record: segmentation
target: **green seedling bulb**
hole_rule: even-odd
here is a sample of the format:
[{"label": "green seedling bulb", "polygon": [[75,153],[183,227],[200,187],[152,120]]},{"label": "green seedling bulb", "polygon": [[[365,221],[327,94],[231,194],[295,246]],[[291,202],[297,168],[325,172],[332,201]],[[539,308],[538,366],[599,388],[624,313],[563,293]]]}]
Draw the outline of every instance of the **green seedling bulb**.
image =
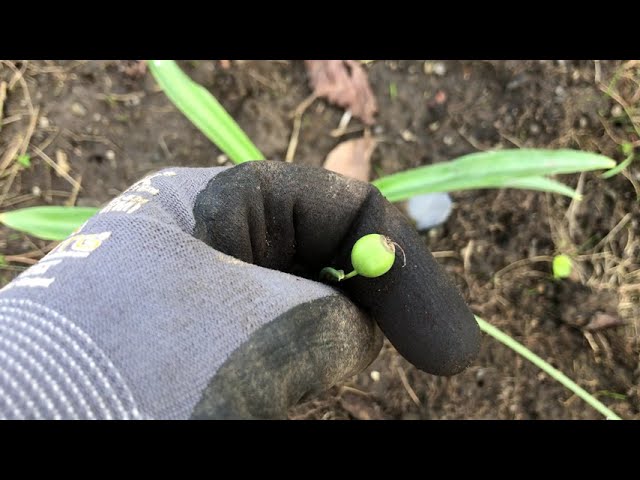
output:
[{"label": "green seedling bulb", "polygon": [[353,267],[353,271],[345,275],[343,270],[338,270],[328,267],[322,269],[320,276],[321,280],[327,279],[337,281],[343,281],[358,275],[369,278],[374,278],[379,277],[387,273],[391,268],[395,261],[396,245],[404,253],[399,245],[386,236],[378,234],[369,234],[360,238],[354,245],[351,252],[351,260]]},{"label": "green seedling bulb", "polygon": [[564,254],[559,254],[554,257],[552,263],[553,275],[555,279],[568,278],[571,274],[573,269],[573,265],[572,261],[570,257]]},{"label": "green seedling bulb", "polygon": [[362,237],[356,242],[351,252],[351,259],[354,270],[360,275],[369,278],[375,278],[385,274],[391,269],[395,260],[395,246],[391,240],[387,237],[379,234],[370,234]]}]

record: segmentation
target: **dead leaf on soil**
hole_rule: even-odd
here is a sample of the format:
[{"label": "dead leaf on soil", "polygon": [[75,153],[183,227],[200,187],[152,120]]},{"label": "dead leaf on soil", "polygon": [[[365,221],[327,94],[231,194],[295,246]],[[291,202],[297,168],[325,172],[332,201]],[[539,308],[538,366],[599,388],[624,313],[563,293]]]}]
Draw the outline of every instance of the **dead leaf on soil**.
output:
[{"label": "dead leaf on soil", "polygon": [[118,69],[125,74],[125,75],[134,79],[137,79],[145,76],[147,69],[146,60],[124,60],[119,62]]},{"label": "dead leaf on soil", "polygon": [[605,313],[599,312],[594,315],[594,316],[586,326],[585,329],[589,331],[596,331],[617,326],[625,324],[624,320],[617,316]]},{"label": "dead leaf on soil", "polygon": [[351,60],[305,60],[305,62],[311,85],[316,96],[325,97],[330,101],[350,110],[352,115],[359,118],[365,123],[370,125],[374,123],[374,116],[377,110],[377,103],[369,84],[366,72],[358,61]]},{"label": "dead leaf on soil", "polygon": [[328,154],[323,166],[324,168],[351,178],[367,182],[370,180],[371,158],[377,144],[376,140],[370,135],[365,135],[364,137],[341,142]]}]

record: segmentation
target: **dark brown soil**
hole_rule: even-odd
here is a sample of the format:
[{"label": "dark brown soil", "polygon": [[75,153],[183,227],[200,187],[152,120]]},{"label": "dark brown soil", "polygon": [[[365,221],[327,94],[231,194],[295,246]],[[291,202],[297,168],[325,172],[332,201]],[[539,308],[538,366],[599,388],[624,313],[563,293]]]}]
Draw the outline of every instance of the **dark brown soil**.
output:
[{"label": "dark brown soil", "polygon": [[[638,334],[640,282],[639,169],[634,163],[625,174],[604,181],[595,173],[584,174],[580,184],[585,200],[572,204],[568,198],[527,191],[497,190],[454,192],[454,212],[445,225],[424,235],[425,241],[460,287],[475,312],[519,340],[626,418],[640,418],[640,347]],[[365,65],[379,104],[378,120],[372,131],[383,140],[372,158],[376,176],[492,148],[534,147],[575,148],[600,152],[622,161],[621,142],[637,142],[640,122],[640,63],[617,61],[446,61],[374,61]],[[3,210],[40,204],[102,205],[148,172],[167,166],[211,166],[230,162],[173,107],[151,78],[134,61],[16,62],[0,63],[0,81],[10,82],[0,134],[0,160],[7,148],[29,136],[30,103],[40,111],[29,143],[33,166],[22,170],[12,166],[1,173],[0,206]],[[361,419],[501,418],[506,419],[594,419],[602,416],[532,365],[487,336],[478,359],[466,372],[451,378],[439,378],[417,371],[386,344],[379,358],[361,375],[294,409],[290,418]],[[212,91],[268,158],[284,160],[292,131],[291,112],[310,94],[302,61],[233,61],[227,70],[217,61],[189,61],[180,63],[193,78]],[[328,152],[342,140],[362,134],[362,124],[352,119],[345,136],[331,137],[344,111],[317,99],[304,114],[295,163],[321,165]],[[3,284],[41,255],[50,244],[0,228],[0,250],[8,262],[0,272]],[[37,153],[33,145],[55,161],[59,151],[67,155],[72,177],[82,182],[76,200],[71,183],[57,175]],[[577,257],[574,278],[556,282],[551,276],[551,257],[560,251]],[[572,175],[561,179],[575,188],[580,176]],[[608,95],[604,91],[615,76],[617,80]]]}]

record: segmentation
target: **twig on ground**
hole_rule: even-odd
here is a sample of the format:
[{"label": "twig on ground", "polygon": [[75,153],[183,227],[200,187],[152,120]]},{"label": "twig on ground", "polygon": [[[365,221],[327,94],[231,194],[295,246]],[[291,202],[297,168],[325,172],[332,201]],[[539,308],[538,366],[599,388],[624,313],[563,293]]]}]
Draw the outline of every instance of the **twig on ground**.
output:
[{"label": "twig on ground", "polygon": [[9,177],[5,184],[1,194],[0,195],[0,206],[2,205],[19,171],[21,167],[19,163],[15,163],[10,170]]},{"label": "twig on ground", "polygon": [[36,146],[32,146],[34,153],[45,161],[52,168],[56,171],[56,173],[66,180],[75,188],[82,189],[82,188],[75,179],[73,179],[70,175],[60,168],[60,166],[55,162],[46,154]]},{"label": "twig on ground", "polygon": [[299,135],[301,124],[302,115],[296,115],[294,119],[292,133],[285,157],[285,161],[289,163],[293,162],[298,143]]},{"label": "twig on ground", "polygon": [[630,221],[633,213],[629,212],[615,225],[609,233],[594,246],[592,250],[595,252],[596,251],[608,242]]},{"label": "twig on ground", "polygon": [[6,98],[7,86],[7,82],[3,81],[1,82],[0,83],[0,131],[2,130],[3,122],[3,113],[4,105]]},{"label": "twig on ground", "polygon": [[21,137],[18,135],[16,135],[7,148],[5,152],[0,161],[0,178],[11,163],[16,157],[22,141]]},{"label": "twig on ground", "polygon": [[514,262],[506,266],[494,274],[493,278],[496,283],[502,275],[516,268],[527,265],[531,263],[540,262],[552,262],[554,257],[548,256],[534,256],[534,257],[522,259]]},{"label": "twig on ground", "polygon": [[[351,111],[346,110],[340,119],[338,127],[330,132],[330,135],[335,138],[335,137],[339,137],[343,135],[347,132],[347,128],[352,117]],[[359,127],[356,131],[361,129]]]},{"label": "twig on ground", "polygon": [[18,255],[9,255],[4,257],[4,260],[7,262],[23,263],[24,264],[33,265],[39,262],[39,260]]},{"label": "twig on ground", "polygon": [[[568,224],[568,232],[571,239],[575,238],[576,228],[576,212],[579,202],[576,201],[576,198],[572,198],[571,202],[565,214]],[[576,191],[581,197],[583,192],[585,172],[581,172],[576,188]]]},{"label": "twig on ground", "polygon": [[307,108],[311,105],[316,98],[316,95],[312,94],[300,103],[291,116],[294,120],[293,124],[292,133],[285,157],[286,162],[291,163],[295,156],[295,152],[297,148],[300,130],[302,121],[302,117]]},{"label": "twig on ground", "polygon": [[69,198],[65,203],[66,206],[72,206],[75,204],[80,188],[82,179],[82,175],[81,174],[77,177],[76,184],[73,188],[73,189]]},{"label": "twig on ground", "polygon": [[19,155],[21,156],[25,155],[28,149],[31,138],[35,130],[36,125],[39,111],[39,108],[36,108],[31,115],[29,123],[26,134],[22,142],[20,149]]},{"label": "twig on ground", "polygon": [[403,369],[398,365],[397,371],[404,387],[414,404],[419,407],[421,406],[421,403],[415,392],[410,385]]}]

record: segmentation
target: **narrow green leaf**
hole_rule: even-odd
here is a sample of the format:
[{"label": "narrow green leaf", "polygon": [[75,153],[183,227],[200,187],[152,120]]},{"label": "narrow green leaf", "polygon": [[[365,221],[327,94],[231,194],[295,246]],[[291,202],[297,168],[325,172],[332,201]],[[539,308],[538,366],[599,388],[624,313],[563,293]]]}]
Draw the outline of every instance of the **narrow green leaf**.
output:
[{"label": "narrow green leaf", "polygon": [[97,212],[100,209],[89,207],[40,206],[21,209],[0,213],[0,222],[11,228],[24,232],[33,236],[47,240],[62,240],[66,238]]},{"label": "narrow green leaf", "polygon": [[508,347],[521,356],[535,365],[566,388],[586,402],[609,420],[621,420],[621,418],[581,387],[563,373],[552,366],[540,357],[499,329],[476,315],[476,320],[481,330]]},{"label": "narrow green leaf", "polygon": [[616,400],[625,400],[627,399],[627,395],[609,391],[605,390],[602,390],[595,393],[594,392],[594,397],[602,396],[606,396],[612,398]]},{"label": "narrow green leaf", "polygon": [[264,160],[264,157],[225,109],[206,89],[191,80],[179,67],[174,60],[150,60],[146,63],[159,84],[166,94],[183,114],[235,163],[240,163],[253,160]]},{"label": "narrow green leaf", "polygon": [[[602,155],[586,152],[570,150],[518,149],[473,153],[452,161],[408,170],[384,177],[371,182],[391,201],[399,201],[423,193],[485,188],[497,188],[508,186],[508,182],[524,177],[533,177],[611,168],[616,165],[614,161]],[[520,188],[529,188],[537,183],[529,180],[519,184],[530,186]],[[551,180],[547,180],[547,188],[558,188]]]},{"label": "narrow green leaf", "polygon": [[535,190],[560,194],[579,200],[583,199],[581,195],[573,189],[555,180],[544,177],[523,177],[505,181],[500,187],[522,189]]}]

